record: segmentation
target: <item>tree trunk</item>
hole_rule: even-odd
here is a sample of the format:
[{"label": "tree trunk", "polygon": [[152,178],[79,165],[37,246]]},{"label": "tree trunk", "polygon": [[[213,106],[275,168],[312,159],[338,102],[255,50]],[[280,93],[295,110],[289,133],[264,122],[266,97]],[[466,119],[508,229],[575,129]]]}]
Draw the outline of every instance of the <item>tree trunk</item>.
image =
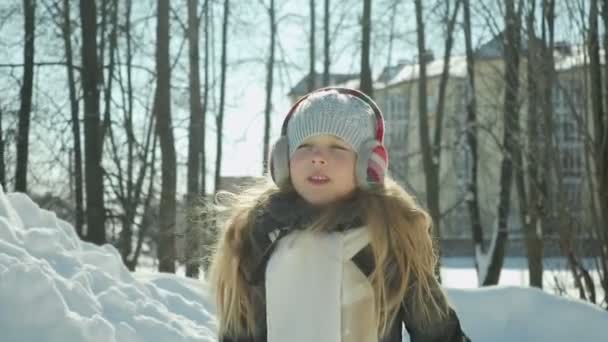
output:
[{"label": "tree trunk", "polygon": [[[589,41],[588,50],[590,61],[590,74],[591,106],[594,120],[593,124],[595,129],[594,136],[596,143],[596,150],[601,152],[602,143],[601,139],[605,122],[602,95],[602,91],[601,64],[599,51],[598,24],[598,7],[597,0],[591,0],[589,19]],[[601,162],[597,165],[601,166],[605,163]],[[603,171],[601,168],[597,170]],[[602,175],[600,171],[598,175]],[[596,160],[601,161],[601,159]]]},{"label": "tree trunk", "polygon": [[[443,62],[443,70],[440,78],[438,99],[435,128],[434,132],[433,155],[433,160],[437,160],[436,166],[437,170],[437,175],[439,175],[441,156],[441,143],[443,128],[443,119],[445,115],[445,98],[449,75],[451,53],[453,45],[453,33],[456,20],[459,10],[461,4],[461,0],[456,0],[454,11],[450,19],[449,14],[449,7],[446,13],[446,20],[448,20],[447,33],[445,44],[445,50]],[[439,198],[439,187],[436,188],[438,193],[436,197]]]},{"label": "tree trunk", "polygon": [[[109,58],[107,82],[104,92],[104,111],[103,120],[100,137],[100,148],[103,152],[104,141],[105,135],[111,124],[111,112],[112,94],[114,74],[115,64],[115,52],[117,48],[118,15],[118,0],[112,0],[111,23],[111,28],[109,42],[109,48],[108,52]],[[105,35],[102,31],[102,36],[106,36]],[[104,75],[102,71],[100,75]],[[101,83],[103,82],[101,78]]]},{"label": "tree trunk", "polygon": [[329,38],[330,34],[330,0],[325,0],[324,3],[324,60],[323,83],[324,86],[330,86],[330,42]]},{"label": "tree trunk", "polygon": [[209,82],[209,8],[209,0],[205,0],[204,7],[204,58],[205,62],[204,69],[204,79],[203,98],[201,130],[200,159],[200,172],[201,176],[200,187],[200,192],[202,196],[206,196],[206,152],[205,148],[206,144],[206,120],[208,104]]},{"label": "tree trunk", "polygon": [[2,128],[3,114],[1,106],[0,107],[0,187],[1,185],[3,191],[6,191],[6,175],[5,156],[5,150],[4,133]]},{"label": "tree trunk", "polygon": [[[190,122],[187,179],[187,197],[188,205],[186,206],[188,213],[193,207],[196,199],[199,195],[199,172],[200,160],[199,162],[202,124],[202,111],[199,66],[199,18],[197,13],[198,9],[198,0],[188,0],[188,24],[189,56],[190,71],[189,75],[190,87]],[[186,241],[187,245],[186,250],[186,277],[198,278],[199,274],[199,257],[197,251],[200,246],[200,238],[198,232],[198,227],[189,219],[188,224]]]},{"label": "tree trunk", "polygon": [[[599,188],[600,202],[603,214],[603,220],[602,227],[597,227],[603,231],[603,244],[605,253],[608,254],[608,111],[603,111],[603,115],[601,135],[599,138],[602,142],[601,147],[598,152],[598,173],[600,176]],[[604,66],[608,65],[608,36],[608,0],[603,0],[603,11],[602,16],[604,27]],[[604,292],[604,303],[608,302],[608,256],[602,260],[604,273],[601,282]],[[604,94],[608,94],[608,77],[608,73],[604,69]],[[608,95],[604,96],[608,104]]]},{"label": "tree trunk", "polygon": [[[154,182],[156,174],[156,166],[157,134],[151,134],[155,127],[154,121],[155,113],[155,109],[153,108],[152,113],[152,117],[150,121],[149,132],[146,145],[148,144],[150,136],[152,137],[152,143],[151,148],[146,147],[146,154],[144,157],[144,165],[147,161],[147,152],[151,151],[150,174],[147,194],[143,206],[142,220],[139,227],[135,251],[131,260],[127,260],[126,264],[130,271],[134,271],[138,263],[138,259],[140,255],[145,235],[151,223],[150,218],[152,214],[150,205],[151,199],[154,195]],[[143,176],[142,178],[142,184],[143,182]]]},{"label": "tree trunk", "polygon": [[[541,155],[540,149],[538,119],[538,79],[537,70],[541,62],[538,50],[537,39],[534,28],[535,1],[532,1],[527,16],[527,34],[528,48],[527,79],[528,101],[527,121],[528,131],[528,145],[531,152],[526,155],[525,168],[521,150],[523,148],[518,149],[516,164],[516,176],[521,219],[524,232],[528,264],[530,286],[542,288],[542,266],[543,244],[539,211],[543,206],[544,197],[541,193],[539,187],[542,181],[539,175],[539,166],[536,157]],[[526,188],[526,178],[528,184]]]},{"label": "tree trunk", "polygon": [[[133,97],[132,74],[132,51],[131,44],[132,40],[130,28],[131,22],[132,3],[128,1],[125,5],[125,20],[124,29],[126,41],[126,63],[127,83],[126,90],[127,96],[126,100],[127,104],[123,106],[124,110],[124,123],[125,133],[127,137],[127,160],[126,183],[126,191],[121,191],[121,201],[124,211],[122,229],[120,233],[120,238],[119,247],[123,261],[128,268],[130,265],[129,258],[133,250],[133,227],[135,223],[135,218],[140,201],[143,184],[143,180],[148,166],[147,159],[150,143],[149,143],[152,132],[150,127],[146,133],[146,141],[144,147],[142,160],[139,170],[138,178],[134,184],[133,180],[134,172],[134,149],[137,145],[133,128]],[[119,178],[121,184],[123,180],[122,174]],[[120,160],[117,160],[115,164],[120,165]],[[118,166],[118,171],[122,173],[122,169]],[[149,120],[153,121],[153,113]]]},{"label": "tree trunk", "polygon": [[169,31],[169,0],[158,0],[157,48],[156,55],[157,81],[157,96],[156,100],[157,126],[161,151],[162,179],[160,205],[160,230],[158,246],[159,272],[175,273],[175,233],[176,211],[176,156],[171,117],[170,67],[169,52],[170,40]]},{"label": "tree trunk", "polygon": [[373,87],[370,63],[371,25],[371,12],[372,8],[371,0],[364,0],[363,3],[362,32],[361,66],[360,79],[360,90],[364,93],[373,98]]},{"label": "tree trunk", "polygon": [[[603,24],[603,40],[602,38],[603,49],[605,52],[608,51],[608,0],[602,0],[602,5],[601,16]],[[604,100],[603,107],[605,111],[608,106],[608,73],[604,72],[603,75],[604,76],[603,83],[604,83],[603,88],[603,98]],[[604,62],[603,60],[604,65],[608,65],[608,54],[604,53]],[[599,40],[598,43],[599,46]],[[608,120],[608,118],[605,119]]]},{"label": "tree trunk", "polygon": [[15,191],[27,193],[27,187],[28,156],[29,146],[29,136],[32,98],[34,65],[35,20],[35,0],[23,0],[24,14],[24,39],[25,43],[24,48],[24,61],[23,82],[20,93],[21,102],[20,105],[18,129],[17,133],[16,160]]},{"label": "tree trunk", "polygon": [[[132,2],[130,1],[125,4],[126,9],[125,18],[125,28],[127,51],[126,61],[127,85],[127,109],[125,114],[127,141],[127,201],[128,205],[126,225],[122,228],[126,230],[123,239],[123,258],[126,260],[132,251],[132,247],[133,233],[132,228],[135,222],[135,217],[139,204],[140,195],[144,177],[146,172],[146,158],[148,151],[150,136],[152,134],[151,127],[148,133],[144,154],[144,161],[140,168],[139,177],[136,184],[133,184],[134,152],[136,141],[133,126],[133,96],[132,73],[132,64],[133,60],[132,53],[131,20],[132,6]],[[153,117],[149,120],[153,121]]]},{"label": "tree trunk", "polygon": [[83,226],[84,222],[83,201],[83,187],[82,164],[82,153],[80,133],[79,110],[79,101],[77,97],[74,73],[73,58],[71,39],[70,5],[68,0],[63,0],[63,16],[62,35],[64,42],[66,58],[69,96],[70,97],[71,121],[74,144],[74,176],[75,206],[76,210],[75,217],[75,228],[78,235],[82,239],[83,237]]},{"label": "tree trunk", "polygon": [[222,33],[222,46],[221,69],[221,76],[219,112],[216,118],[217,130],[217,145],[215,179],[215,190],[216,194],[221,187],[220,181],[221,177],[221,169],[223,124],[225,105],[226,79],[227,59],[227,41],[229,14],[229,0],[225,0],[224,5],[224,13]]},{"label": "tree trunk", "polygon": [[433,161],[434,148],[430,139],[430,134],[427,104],[427,83],[426,62],[424,58],[426,52],[422,0],[415,0],[415,6],[417,26],[417,38],[419,70],[418,93],[419,128],[420,142],[425,176],[426,202],[431,216],[433,220],[433,231],[434,237],[438,242],[440,237],[440,211],[438,193],[439,182],[437,170],[439,160]]},{"label": "tree trunk", "polygon": [[104,84],[104,78],[103,67],[105,64],[106,33],[106,31],[108,14],[107,13],[108,4],[110,0],[98,0],[98,6],[100,17],[99,29],[97,30],[98,38],[98,42],[99,42],[97,46],[98,50],[97,54],[98,58],[98,70],[97,68],[98,75],[97,79],[100,84]]},{"label": "tree trunk", "polygon": [[[463,6],[465,43],[467,68],[467,111],[466,130],[468,148],[471,156],[471,178],[468,185],[469,196],[467,198],[467,203],[471,224],[473,242],[476,250],[482,253],[486,253],[483,242],[483,232],[480,215],[478,185],[478,153],[477,130],[478,125],[476,113],[476,98],[475,75],[474,56],[472,40],[470,13],[470,4],[469,0],[464,0]],[[479,265],[475,264],[478,273],[479,275]]]},{"label": "tree trunk", "polygon": [[96,9],[95,0],[80,0],[80,13],[82,32],[82,62],[81,77],[83,85],[84,99],[85,169],[87,231],[85,235],[85,240],[100,245],[106,243],[105,230],[105,214],[104,203],[103,172],[101,164],[101,154],[99,134],[100,126],[97,51],[96,36],[97,38]]},{"label": "tree trunk", "polygon": [[390,22],[388,42],[388,53],[386,66],[391,68],[392,63],[392,59],[393,49],[395,38],[395,20],[397,12],[397,7],[400,1],[398,0],[394,0],[391,6],[390,15]]},{"label": "tree trunk", "polygon": [[[137,265],[137,260],[138,250],[129,261],[129,256],[131,256],[132,248],[133,233],[132,228],[135,224],[135,217],[138,211],[143,192],[144,181],[148,167],[151,169],[150,173],[151,183],[155,178],[155,152],[156,146],[155,121],[154,111],[153,111],[149,118],[149,122],[147,126],[146,137],[142,153],[141,164],[136,182],[133,187],[133,198],[129,201],[125,201],[127,205],[125,206],[126,226],[123,227],[123,230],[128,229],[125,233],[121,232],[121,240],[122,248],[121,253],[123,261],[128,268],[130,264]],[[143,238],[143,234],[142,229],[147,228],[142,225],[139,229],[137,245],[141,243],[139,240]],[[146,197],[143,210],[144,214],[149,211],[149,199]],[[148,155],[152,154],[151,161],[148,161]],[[148,197],[151,195],[148,193]]]},{"label": "tree trunk", "polygon": [[510,210],[511,192],[513,177],[513,160],[519,138],[519,111],[517,98],[519,86],[519,18],[514,6],[514,0],[507,0],[505,17],[506,27],[505,31],[506,39],[503,49],[504,53],[505,68],[504,72],[505,86],[504,106],[503,110],[504,124],[503,142],[504,146],[503,153],[503,159],[501,164],[497,235],[494,248],[492,249],[486,277],[481,283],[485,286],[498,284],[503,263],[508,237],[508,219]]},{"label": "tree trunk", "polygon": [[316,14],[315,7],[315,0],[310,0],[309,4],[310,10],[310,27],[311,33],[310,31],[309,64],[308,92],[310,92],[314,90],[316,86],[315,56],[316,55],[315,50],[315,12]]},{"label": "tree trunk", "polygon": [[[542,241],[542,235],[543,227],[546,231],[551,227],[558,227],[561,236],[568,237],[573,236],[572,226],[565,221],[564,201],[558,189],[562,189],[563,185],[560,168],[559,152],[555,143],[554,135],[557,131],[554,126],[553,93],[555,83],[554,38],[554,26],[555,4],[553,0],[542,0],[542,40],[543,44],[541,57],[543,62],[538,65],[542,74],[541,79],[540,96],[542,107],[542,122],[543,132],[538,136],[543,138],[542,144],[543,148],[540,155],[542,173],[539,178],[541,182],[542,209],[540,216],[542,224],[536,233],[536,239]],[[542,273],[536,273],[534,281],[542,287]],[[542,255],[536,255],[535,267],[539,267],[539,262],[542,271]]]},{"label": "tree trunk", "polygon": [[263,162],[263,174],[268,173],[268,158],[269,152],[270,128],[272,105],[271,101],[272,97],[275,59],[276,22],[275,15],[275,5],[274,0],[270,0],[270,6],[268,10],[270,27],[270,44],[269,51],[270,49],[269,58],[267,64],[266,90],[265,107],[264,135],[263,148],[263,154],[262,158]]},{"label": "tree trunk", "polygon": [[[598,24],[598,5],[597,0],[592,0],[590,5],[589,24],[589,38],[588,51],[590,59],[589,71],[590,75],[591,103],[591,108],[594,130],[593,135],[595,143],[594,149],[595,151],[594,160],[596,172],[598,178],[597,197],[599,201],[600,215],[599,215],[601,227],[598,227],[603,241],[603,249],[608,245],[608,118],[603,106],[602,95],[603,86],[608,86],[608,85],[602,85],[602,68],[599,51]],[[601,281],[603,289],[608,293],[608,274],[603,274]],[[605,29],[608,26],[606,10],[608,5],[604,0],[604,11],[603,16]],[[603,269],[606,269],[606,262],[604,258],[603,262]]]}]

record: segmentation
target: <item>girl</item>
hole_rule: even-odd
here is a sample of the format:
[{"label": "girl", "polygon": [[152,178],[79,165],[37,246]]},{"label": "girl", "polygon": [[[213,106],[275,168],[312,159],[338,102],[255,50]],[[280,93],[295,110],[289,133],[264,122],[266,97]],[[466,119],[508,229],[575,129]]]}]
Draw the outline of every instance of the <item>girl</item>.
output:
[{"label": "girl", "polygon": [[220,342],[280,342],[402,341],[401,326],[403,321],[413,342],[442,341],[467,341],[455,312],[450,307],[433,274],[437,259],[432,246],[430,217],[403,189],[386,176],[388,156],[383,144],[384,124],[380,108],[368,97],[352,88],[324,88],[304,96],[292,107],[283,124],[281,137],[275,144],[270,156],[270,167],[273,184],[261,185],[240,196],[222,233],[211,263],[209,281],[216,295]]}]

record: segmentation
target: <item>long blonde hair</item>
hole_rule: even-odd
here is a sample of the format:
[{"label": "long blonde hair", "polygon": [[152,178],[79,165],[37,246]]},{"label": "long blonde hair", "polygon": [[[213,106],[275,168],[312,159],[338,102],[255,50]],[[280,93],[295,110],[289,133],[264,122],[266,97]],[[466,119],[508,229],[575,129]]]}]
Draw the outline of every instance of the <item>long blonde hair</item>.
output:
[{"label": "long blonde hair", "polygon": [[[372,190],[357,190],[356,203],[369,230],[375,265],[375,269],[369,277],[373,289],[378,335],[383,336],[388,331],[406,297],[414,312],[409,312],[421,327],[429,325],[432,321],[447,315],[448,305],[442,293],[433,289],[434,271],[437,261],[437,255],[434,250],[431,231],[431,217],[416,203],[415,199],[392,180],[387,177],[384,185]],[[281,191],[271,183],[267,182],[257,185],[237,196],[231,206],[229,216],[220,235],[211,263],[208,276],[211,287],[215,291],[220,334],[234,336],[255,335],[256,305],[260,305],[260,290],[250,286],[239,269],[242,261],[243,248],[250,230],[253,229],[256,208],[267,203],[271,197]],[[313,225],[315,230],[330,226],[339,213],[330,210]]]}]

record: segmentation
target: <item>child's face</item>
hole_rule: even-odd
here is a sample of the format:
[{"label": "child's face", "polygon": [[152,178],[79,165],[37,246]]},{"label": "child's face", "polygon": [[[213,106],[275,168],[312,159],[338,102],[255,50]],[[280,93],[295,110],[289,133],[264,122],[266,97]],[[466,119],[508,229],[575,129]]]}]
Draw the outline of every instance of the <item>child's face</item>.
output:
[{"label": "child's face", "polygon": [[348,144],[338,137],[331,135],[318,135],[307,138],[297,149],[293,154],[290,161],[290,178],[297,193],[310,203],[316,206],[328,205],[349,195],[356,189],[355,172],[356,154]]}]

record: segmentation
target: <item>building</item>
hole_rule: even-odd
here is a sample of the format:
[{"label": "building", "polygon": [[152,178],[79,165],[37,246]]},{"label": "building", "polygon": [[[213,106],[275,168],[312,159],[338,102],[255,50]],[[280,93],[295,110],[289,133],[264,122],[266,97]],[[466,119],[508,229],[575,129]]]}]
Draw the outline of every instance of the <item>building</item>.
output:
[{"label": "building", "polygon": [[[589,125],[580,125],[591,106],[584,90],[587,74],[583,48],[570,47],[561,43],[556,45],[555,53],[556,79],[552,95],[554,115],[554,144],[558,154],[548,161],[554,163],[556,172],[551,178],[552,182],[550,198],[554,198],[567,208],[569,217],[579,224],[587,222],[589,217],[587,200],[589,184],[585,172],[585,158],[584,133],[593,131]],[[417,197],[421,203],[425,202],[425,182],[420,145],[418,103],[419,64],[401,62],[383,70],[374,85],[374,98],[383,111],[386,123],[385,143],[390,153],[389,171],[393,178]],[[467,84],[466,60],[464,56],[452,56],[449,60],[449,69],[447,81],[441,139],[440,204],[442,214],[442,236],[446,238],[461,238],[471,236],[468,211],[465,200],[468,196],[467,185],[470,181],[471,156],[466,141],[466,106],[470,93]],[[502,39],[500,35],[475,50],[475,65],[476,103],[478,124],[478,182],[482,220],[485,236],[489,237],[497,223],[497,209],[499,201],[500,168],[503,155],[501,144],[503,133],[504,64],[502,54]],[[437,115],[440,81],[444,66],[443,58],[435,59],[428,53],[424,58],[427,69],[427,108],[432,141]],[[527,133],[528,115],[526,70],[527,62],[524,56],[528,46],[526,42],[522,42],[523,49],[520,65],[520,124],[523,138]],[[522,236],[522,222],[517,197],[516,178],[513,182],[509,228],[512,236]],[[295,87],[289,95],[293,102],[308,91]],[[334,83],[339,86],[358,87],[358,78],[352,78],[342,83]],[[556,233],[556,228],[545,233],[549,235]],[[528,151],[525,140],[521,144]]]}]

